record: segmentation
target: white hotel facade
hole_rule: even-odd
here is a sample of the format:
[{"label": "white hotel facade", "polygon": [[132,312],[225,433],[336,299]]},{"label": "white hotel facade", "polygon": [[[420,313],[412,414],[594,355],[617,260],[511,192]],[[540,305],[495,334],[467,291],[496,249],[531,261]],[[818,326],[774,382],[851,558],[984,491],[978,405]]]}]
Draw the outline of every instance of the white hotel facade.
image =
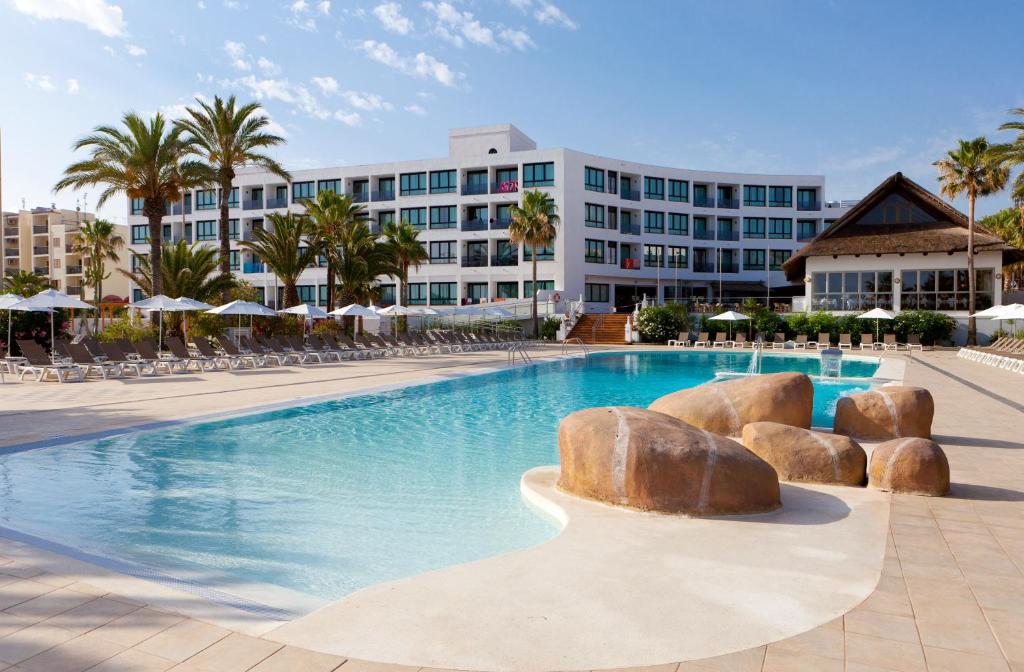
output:
[{"label": "white hotel facade", "polygon": [[[238,276],[259,288],[268,306],[280,303],[281,285],[257,258],[238,247],[273,212],[303,212],[299,201],[327,188],[344,193],[365,205],[375,230],[388,221],[406,219],[417,227],[431,258],[410,276],[410,304],[442,306],[531,296],[531,253],[508,243],[509,209],[526,189],[542,189],[553,199],[561,219],[554,245],[538,253],[538,290],[557,290],[571,299],[583,295],[591,312],[632,305],[644,295],[664,299],[764,296],[769,282],[773,293],[803,293],[787,283],[780,264],[843,213],[848,203],[825,202],[823,176],[727,173],[659,167],[597,156],[568,149],[537,149],[535,142],[511,124],[450,130],[447,158],[293,171],[290,183],[262,170],[239,170],[230,198],[232,268]],[[212,189],[192,191],[183,205],[170,203],[164,222],[163,238],[218,246],[218,192]],[[301,300],[326,304],[325,268],[309,268],[298,281]],[[130,247],[134,252],[147,253],[148,226],[137,201],[129,205]],[[394,303],[394,279],[381,277],[384,304]],[[133,286],[133,300],[141,293]]]}]

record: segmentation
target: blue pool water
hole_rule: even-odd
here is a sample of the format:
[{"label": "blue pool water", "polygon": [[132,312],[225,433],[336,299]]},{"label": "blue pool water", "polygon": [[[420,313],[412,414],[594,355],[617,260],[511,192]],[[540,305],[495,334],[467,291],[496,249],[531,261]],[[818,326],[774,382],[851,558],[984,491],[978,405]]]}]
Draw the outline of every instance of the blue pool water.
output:
[{"label": "blue pool water", "polygon": [[[557,463],[557,425],[561,417],[580,408],[608,405],[644,406],[662,394],[704,383],[722,371],[746,371],[751,353],[609,353],[516,369],[242,417],[0,455],[0,525],[89,552],[173,572],[175,568],[201,568],[241,581],[280,586],[323,599],[334,599],[365,586],[542,542],[558,533],[552,523],[526,507],[518,491],[520,475],[531,467]],[[868,383],[815,381],[815,425],[830,426],[836,398]],[[765,357],[763,373],[792,370],[818,374],[816,359]],[[845,362],[844,376],[871,377],[877,367],[871,362]]]}]

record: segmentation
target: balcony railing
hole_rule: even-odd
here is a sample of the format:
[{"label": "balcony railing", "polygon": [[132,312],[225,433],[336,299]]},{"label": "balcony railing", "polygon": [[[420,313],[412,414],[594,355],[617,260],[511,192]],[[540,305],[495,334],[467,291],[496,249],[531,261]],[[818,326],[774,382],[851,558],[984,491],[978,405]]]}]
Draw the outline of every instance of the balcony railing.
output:
[{"label": "balcony railing", "polygon": [[19,234],[19,229],[16,227],[4,227],[3,232],[4,236],[9,237],[17,237]]},{"label": "balcony railing", "polygon": [[[541,253],[537,254],[537,261],[554,261],[555,256],[553,252],[547,253],[546,251]],[[528,249],[524,251],[524,262],[531,262],[531,257]]]},{"label": "balcony railing", "polygon": [[8,257],[14,257],[19,256],[19,252],[18,248],[4,248],[4,255]]},{"label": "balcony railing", "polygon": [[621,197],[626,200],[636,201],[640,201],[640,193],[638,190],[624,189],[620,193]]},{"label": "balcony railing", "polygon": [[492,255],[491,260],[491,266],[518,266],[518,256]]},{"label": "balcony railing", "polygon": [[265,273],[265,264],[261,263],[256,263],[251,262],[243,264],[243,273],[249,274],[260,273]]},{"label": "balcony railing", "polygon": [[[176,203],[172,205],[171,212],[174,215],[182,215],[182,207],[180,203]],[[187,203],[184,208],[184,214],[192,214],[192,207],[190,203]]]},{"label": "balcony railing", "polygon": [[462,256],[462,267],[484,267],[488,266],[488,259],[487,255],[471,255],[467,256]]},{"label": "balcony railing", "polygon": [[354,203],[364,203],[370,201],[370,193],[367,191],[356,191],[346,195],[348,195]]},{"label": "balcony railing", "polygon": [[585,262],[590,263],[605,264],[605,257],[598,255],[585,255]]},{"label": "balcony railing", "polygon": [[512,222],[512,218],[497,218],[491,222],[490,228],[493,230],[499,230],[508,229]]},{"label": "balcony railing", "polygon": [[788,208],[792,207],[792,201],[773,201],[769,200],[768,205],[769,207],[780,208]]},{"label": "balcony railing", "polygon": [[693,234],[694,240],[714,240],[715,238],[713,230],[705,230],[695,229]]},{"label": "balcony railing", "polygon": [[458,262],[458,258],[454,256],[449,256],[445,257],[432,257],[428,260],[430,264],[453,264]]},{"label": "balcony railing", "polygon": [[83,286],[68,286],[66,292],[68,295],[75,296],[81,296],[83,293]]},{"label": "balcony railing", "polygon": [[515,180],[508,180],[504,181],[491,183],[491,194],[512,193],[517,193],[519,190],[519,183]]},{"label": "balcony railing", "polygon": [[371,195],[371,200],[375,202],[382,201],[391,201],[395,200],[395,194],[394,190],[384,190],[380,191],[373,191]]},{"label": "balcony railing", "polygon": [[280,208],[284,208],[288,207],[288,203],[287,196],[283,198],[267,198],[265,207],[268,209]]},{"label": "balcony railing", "polygon": [[739,209],[739,199],[733,198],[718,198],[718,207],[722,208],[733,209]]},{"label": "balcony railing", "polygon": [[248,199],[243,201],[243,210],[259,210],[263,209],[264,205],[263,199]]},{"label": "balcony railing", "polygon": [[797,211],[817,211],[821,210],[821,201],[803,202],[797,201]]},{"label": "balcony railing", "polygon": [[48,234],[49,230],[47,225],[33,225],[33,234]]},{"label": "balcony railing", "polygon": [[710,262],[704,261],[705,262],[696,261],[693,265],[693,271],[699,273],[715,273],[715,266],[714,262]]},{"label": "balcony railing", "polygon": [[622,269],[633,270],[639,270],[641,267],[641,260],[638,258],[623,258],[620,262],[620,266]]},{"label": "balcony railing", "polygon": [[35,275],[44,276],[49,276],[49,267],[33,267],[33,271]]},{"label": "balcony railing", "polygon": [[723,261],[721,264],[721,273],[739,273],[739,266],[738,262],[734,261]]},{"label": "balcony railing", "polygon": [[624,224],[620,224],[620,233],[632,235],[641,235],[641,228],[639,223],[635,224],[626,224],[622,223]]},{"label": "balcony railing", "polygon": [[463,220],[461,224],[461,231],[486,231],[488,228],[488,221],[485,219],[475,218],[473,219]]},{"label": "balcony railing", "polygon": [[80,252],[76,251],[75,246],[71,244],[67,244],[66,246],[65,244],[65,253],[68,254],[80,254]]},{"label": "balcony railing", "polygon": [[718,240],[723,241],[738,241],[740,237],[739,231],[733,230],[718,230]]},{"label": "balcony railing", "polygon": [[696,207],[715,208],[715,198],[703,197],[695,196],[692,204]]},{"label": "balcony railing", "polygon": [[65,272],[69,275],[78,275],[82,273],[83,266],[79,265],[72,266],[67,266]]},{"label": "balcony railing", "polygon": [[800,242],[810,240],[816,236],[816,232],[797,232],[797,241]]},{"label": "balcony railing", "polygon": [[488,186],[485,182],[484,184],[463,184],[461,190],[461,195],[480,195],[488,193]]},{"label": "balcony railing", "polygon": [[46,246],[33,246],[33,255],[47,255],[49,252],[49,248]]}]

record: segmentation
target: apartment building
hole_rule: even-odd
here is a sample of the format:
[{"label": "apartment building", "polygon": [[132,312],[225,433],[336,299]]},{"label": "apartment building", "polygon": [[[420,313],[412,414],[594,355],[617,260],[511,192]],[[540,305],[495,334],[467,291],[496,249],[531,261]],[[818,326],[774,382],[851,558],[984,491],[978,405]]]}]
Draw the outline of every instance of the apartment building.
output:
[{"label": "apartment building", "polygon": [[[303,211],[300,201],[326,189],[347,194],[366,207],[373,231],[390,221],[407,220],[419,229],[430,260],[410,277],[409,304],[439,306],[528,297],[536,290],[557,290],[571,297],[583,296],[595,311],[631,305],[644,295],[659,298],[764,296],[767,291],[797,293],[803,288],[789,285],[780,267],[794,251],[830,224],[850,204],[825,201],[823,176],[726,173],[653,166],[560,148],[538,149],[535,142],[511,124],[450,130],[448,156],[443,158],[293,171],[291,183],[258,169],[240,170],[228,199],[230,210],[231,265],[235,273],[258,288],[268,306],[280,305],[281,285],[260,260],[238,246],[237,241],[248,240],[270,212]],[[509,242],[510,209],[529,188],[549,193],[561,218],[557,239],[549,248],[537,251],[538,287],[531,282],[532,253]],[[194,190],[180,203],[168,204],[163,238],[218,246],[219,190]],[[315,266],[302,275],[299,282],[300,299],[310,303],[326,304],[325,270]],[[149,232],[140,201],[131,202],[129,211],[132,249],[145,253]],[[395,280],[381,277],[384,304],[395,302]]]},{"label": "apartment building", "polygon": [[[2,258],[0,262],[0,272],[8,276],[24,271],[48,278],[51,286],[70,295],[80,296],[87,300],[92,298],[91,290],[84,287],[83,269],[89,258],[73,251],[81,224],[95,219],[95,214],[52,207],[39,207],[17,212],[3,212],[2,217]],[[128,279],[116,272],[113,264],[108,264],[109,278],[103,282],[103,295],[125,298],[129,295]],[[118,232],[127,243],[128,237],[127,226],[118,226]],[[121,266],[127,269],[128,247],[122,255]]]}]

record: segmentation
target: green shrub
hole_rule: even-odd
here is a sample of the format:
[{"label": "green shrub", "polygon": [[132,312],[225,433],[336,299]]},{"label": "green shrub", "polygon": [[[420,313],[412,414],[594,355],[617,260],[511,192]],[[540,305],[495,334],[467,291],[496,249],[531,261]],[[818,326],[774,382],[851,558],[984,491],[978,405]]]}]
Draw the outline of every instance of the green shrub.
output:
[{"label": "green shrub", "polygon": [[197,336],[207,338],[215,338],[226,334],[227,330],[227,325],[226,320],[232,320],[236,325],[238,317],[224,317],[219,315],[202,312],[190,314],[189,321],[189,336]]},{"label": "green shrub", "polygon": [[154,325],[142,325],[140,321],[133,320],[128,318],[120,318],[109,323],[104,330],[97,335],[98,340],[105,342],[112,342],[118,339],[123,338],[133,342],[146,339],[157,339],[157,331]]},{"label": "green shrub", "polygon": [[557,317],[547,317],[541,325],[540,331],[542,340],[555,340],[558,330],[561,325],[561,318]]},{"label": "green shrub", "polygon": [[[8,335],[8,319],[10,319],[10,330],[12,342],[10,346],[12,355],[16,356],[21,354],[16,341],[21,340],[34,340],[46,349],[51,349],[50,313],[40,311],[1,311],[0,316],[0,352],[6,355],[8,351],[7,339]],[[66,322],[66,311],[58,310],[53,314],[55,334],[58,339],[70,337],[70,323]]]},{"label": "green shrub", "polygon": [[956,320],[946,314],[934,311],[920,310],[900,312],[892,322],[891,331],[895,332],[898,342],[906,343],[909,335],[914,334],[919,335],[923,344],[932,345],[944,343],[949,341],[957,325]]},{"label": "green shrub", "polygon": [[684,312],[676,306],[649,306],[640,310],[635,321],[635,326],[644,342],[659,343],[664,343],[670,339],[676,338],[678,334],[688,329],[688,321]]},{"label": "green shrub", "polygon": [[326,335],[337,336],[345,333],[344,326],[338,321],[332,319],[318,320],[313,328],[313,333],[316,335],[321,337]]}]

